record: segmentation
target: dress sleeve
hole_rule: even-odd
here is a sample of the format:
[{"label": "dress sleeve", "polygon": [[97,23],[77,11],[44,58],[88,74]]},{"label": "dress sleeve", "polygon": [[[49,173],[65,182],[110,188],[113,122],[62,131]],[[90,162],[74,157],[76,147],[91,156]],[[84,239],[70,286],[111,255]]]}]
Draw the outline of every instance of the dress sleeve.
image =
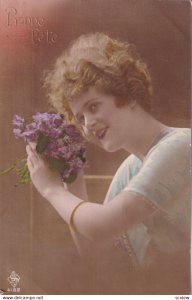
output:
[{"label": "dress sleeve", "polygon": [[131,192],[137,193],[143,196],[158,208],[166,212],[170,212],[174,207],[178,205],[177,201],[182,201],[183,197],[182,196],[186,191],[190,184],[190,138],[189,131],[182,131],[163,140],[153,147],[147,155],[142,167],[138,173],[127,185],[124,190]]},{"label": "dress sleeve", "polygon": [[[130,155],[129,157],[124,160],[116,172],[110,185],[104,202],[105,203],[109,202],[111,200],[117,195],[127,186],[131,179],[133,175],[133,172],[136,172],[139,167],[141,164],[141,163],[134,155]],[[138,162],[134,165],[136,166],[133,171],[132,165],[133,166],[135,162]]]}]

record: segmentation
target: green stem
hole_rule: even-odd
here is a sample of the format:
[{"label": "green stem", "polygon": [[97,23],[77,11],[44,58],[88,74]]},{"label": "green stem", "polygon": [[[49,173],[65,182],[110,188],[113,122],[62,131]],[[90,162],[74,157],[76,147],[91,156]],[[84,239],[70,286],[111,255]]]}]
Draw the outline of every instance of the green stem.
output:
[{"label": "green stem", "polygon": [[14,169],[18,163],[19,161],[20,163],[23,159],[24,158],[19,158],[15,160],[12,165],[8,167],[2,171],[0,172],[0,176],[3,175],[4,175]]},{"label": "green stem", "polygon": [[1,172],[0,171],[0,176],[3,175],[4,175],[9,172],[15,168],[16,164],[13,165],[7,168]]}]

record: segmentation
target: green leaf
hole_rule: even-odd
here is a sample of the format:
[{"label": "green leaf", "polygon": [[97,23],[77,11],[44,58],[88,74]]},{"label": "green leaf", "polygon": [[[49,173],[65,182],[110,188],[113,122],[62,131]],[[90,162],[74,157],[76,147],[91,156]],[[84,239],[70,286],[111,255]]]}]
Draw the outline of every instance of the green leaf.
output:
[{"label": "green leaf", "polygon": [[29,182],[31,181],[30,176],[30,172],[29,172],[27,164],[24,165],[18,169],[17,169],[19,176],[19,182],[20,184],[24,184]]},{"label": "green leaf", "polygon": [[61,172],[65,169],[69,169],[69,164],[63,159],[59,159],[51,157],[46,157],[46,161],[47,160],[49,165],[51,169],[56,170],[60,172]]},{"label": "green leaf", "polygon": [[64,138],[66,136],[66,132],[67,131],[63,130],[59,137],[62,138]]},{"label": "green leaf", "polygon": [[18,184],[15,185],[16,187],[21,184],[29,183],[31,181],[30,177],[30,173],[28,169],[28,167],[26,163],[26,159],[22,158],[17,158],[10,167],[9,167],[5,169],[1,172],[0,171],[0,176],[5,174],[15,169],[18,174],[19,178]]},{"label": "green leaf", "polygon": [[69,184],[73,182],[74,182],[77,177],[77,173],[73,172],[71,172],[71,174],[66,178],[64,180],[65,183]]},{"label": "green leaf", "polygon": [[37,140],[36,151],[38,154],[42,154],[46,148],[49,142],[49,137],[44,134],[45,133],[39,132],[39,135]]}]

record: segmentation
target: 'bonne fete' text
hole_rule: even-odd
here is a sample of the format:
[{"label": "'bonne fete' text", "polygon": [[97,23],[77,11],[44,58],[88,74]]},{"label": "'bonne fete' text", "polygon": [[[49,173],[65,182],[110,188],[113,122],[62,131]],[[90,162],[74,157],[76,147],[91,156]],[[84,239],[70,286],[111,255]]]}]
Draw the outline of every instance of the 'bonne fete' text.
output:
[{"label": "'bonne fete' text", "polygon": [[32,41],[34,44],[45,43],[51,44],[56,42],[58,37],[57,33],[52,32],[47,29],[45,29],[46,21],[47,20],[43,17],[31,16],[20,16],[17,9],[13,7],[11,7],[6,9],[6,26],[11,28],[21,26],[26,26],[31,28],[32,32]]}]

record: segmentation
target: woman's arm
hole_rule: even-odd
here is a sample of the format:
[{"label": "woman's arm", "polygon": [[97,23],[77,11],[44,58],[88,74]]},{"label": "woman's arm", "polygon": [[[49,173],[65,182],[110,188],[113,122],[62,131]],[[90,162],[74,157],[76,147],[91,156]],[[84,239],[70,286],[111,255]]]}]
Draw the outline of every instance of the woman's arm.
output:
[{"label": "woman's arm", "polygon": [[[87,259],[85,260],[89,260],[90,257],[96,249],[95,250],[95,246],[93,243],[78,232],[71,229],[69,225],[70,232],[77,249],[77,250],[81,257]],[[76,179],[73,183],[66,185],[68,184],[64,184],[65,187],[69,192],[78,197],[85,200],[86,201],[88,201],[88,197],[86,185],[83,172],[79,173]]]},{"label": "woman's arm", "polygon": [[[111,241],[115,236],[127,230],[144,219],[155,210],[153,207],[139,195],[127,191],[123,191],[112,200],[104,205],[88,202],[86,202],[79,206],[74,215],[74,226],[79,234],[89,240],[95,242],[103,243],[107,241]],[[42,196],[48,200],[63,219],[69,224],[72,211],[79,202],[87,199],[73,195],[70,191],[65,189],[58,174],[49,170],[46,164],[41,157],[38,156],[34,150],[29,147],[27,148],[28,158],[28,165],[33,183]]]},{"label": "woman's arm", "polygon": [[[85,202],[83,205],[79,206],[74,215],[73,221],[76,229],[80,234],[94,242],[103,242],[111,240],[116,236],[124,232],[136,224],[141,222],[150,214],[154,211],[154,208],[145,200],[139,195],[124,191],[123,191],[112,200],[104,205],[89,202]],[[70,219],[70,215],[73,209],[73,208],[82,200],[64,189],[57,192],[49,192],[43,195],[52,205],[64,220],[69,224]]]}]

